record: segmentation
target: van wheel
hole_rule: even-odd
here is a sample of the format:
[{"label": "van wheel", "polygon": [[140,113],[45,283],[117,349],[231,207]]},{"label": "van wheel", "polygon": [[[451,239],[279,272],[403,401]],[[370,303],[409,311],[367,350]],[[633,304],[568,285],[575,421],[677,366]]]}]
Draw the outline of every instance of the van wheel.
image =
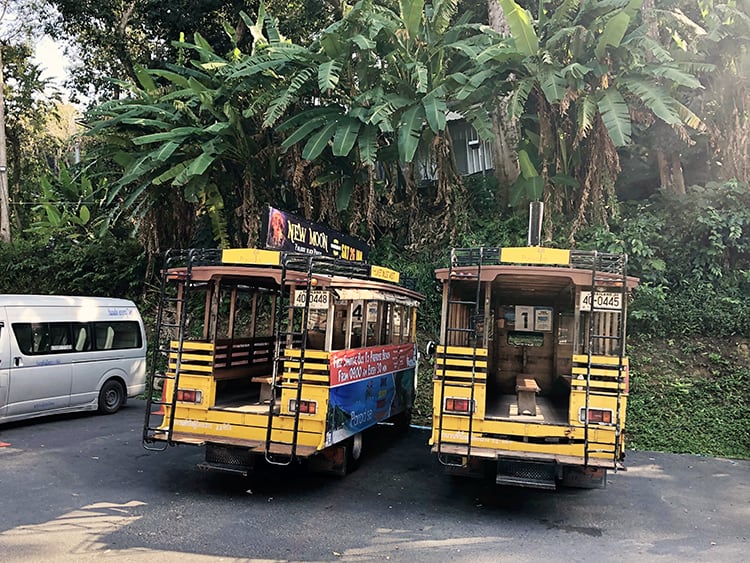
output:
[{"label": "van wheel", "polygon": [[98,402],[98,411],[103,414],[112,414],[118,411],[125,402],[125,392],[122,385],[117,381],[112,379],[105,382],[100,391]]},{"label": "van wheel", "polygon": [[351,437],[346,444],[346,473],[350,473],[354,471],[359,467],[363,449],[363,437],[361,432]]}]

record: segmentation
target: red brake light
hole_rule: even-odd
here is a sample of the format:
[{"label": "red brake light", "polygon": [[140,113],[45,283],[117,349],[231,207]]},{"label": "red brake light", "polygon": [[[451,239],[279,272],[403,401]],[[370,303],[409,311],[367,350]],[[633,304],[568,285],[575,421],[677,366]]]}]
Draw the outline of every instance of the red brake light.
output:
[{"label": "red brake light", "polygon": [[200,403],[202,399],[202,392],[198,390],[178,389],[177,392],[177,401],[185,402]]},{"label": "red brake light", "polygon": [[[303,414],[315,414],[317,410],[317,404],[315,401],[301,400],[299,403],[299,412]],[[295,399],[291,399],[289,403],[289,411],[294,413],[297,409],[297,402]]]},{"label": "red brake light", "polygon": [[472,405],[472,401],[470,399],[458,398],[446,398],[445,403],[445,410],[453,412],[469,413],[473,411]]},{"label": "red brake light", "polygon": [[[593,423],[597,423],[612,424],[612,411],[603,409],[593,409],[589,408],[588,411],[588,422]],[[582,408],[579,419],[583,422],[585,408]]]}]

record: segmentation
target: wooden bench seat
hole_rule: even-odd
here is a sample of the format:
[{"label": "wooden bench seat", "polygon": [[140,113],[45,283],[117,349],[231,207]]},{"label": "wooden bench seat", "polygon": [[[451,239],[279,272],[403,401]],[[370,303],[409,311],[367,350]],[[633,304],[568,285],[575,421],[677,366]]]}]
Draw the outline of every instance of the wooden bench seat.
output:
[{"label": "wooden bench seat", "polygon": [[518,408],[518,415],[530,415],[534,416],[537,414],[536,399],[536,394],[540,392],[540,388],[537,384],[533,376],[526,374],[519,374],[516,379],[516,385]]}]

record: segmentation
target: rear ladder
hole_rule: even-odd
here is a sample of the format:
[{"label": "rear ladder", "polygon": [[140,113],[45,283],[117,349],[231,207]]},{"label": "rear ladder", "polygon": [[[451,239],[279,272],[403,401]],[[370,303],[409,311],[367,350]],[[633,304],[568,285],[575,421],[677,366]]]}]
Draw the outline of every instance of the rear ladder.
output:
[{"label": "rear ladder", "polygon": [[[624,362],[625,352],[624,348],[626,320],[625,316],[627,292],[627,255],[593,252],[574,253],[573,259],[576,263],[587,262],[592,271],[590,320],[588,335],[584,427],[584,467],[588,467],[590,453],[604,453],[611,454],[615,471],[621,454],[621,437],[622,427],[620,413],[622,401],[622,391],[625,367]],[[612,449],[591,449],[589,430],[589,414],[593,360],[596,351],[601,354],[602,347],[606,352],[616,349],[618,359],[617,365],[618,373],[616,391],[616,410],[613,425],[615,433],[615,440]],[[619,308],[597,306],[594,296],[599,289],[615,290],[620,293]],[[602,318],[603,314],[617,313],[617,320],[613,335],[610,331],[596,332],[607,324]]]},{"label": "rear ladder", "polygon": [[[452,249],[450,262],[447,289],[447,304],[445,316],[445,329],[443,335],[443,353],[438,369],[441,374],[441,402],[439,413],[437,440],[438,459],[441,464],[453,467],[466,467],[471,453],[471,442],[475,408],[475,385],[477,354],[477,329],[479,317],[481,313],[481,274],[486,248]],[[451,413],[451,416],[467,417],[468,421],[468,435],[466,441],[447,441],[443,439],[446,382],[448,365],[448,347],[452,340],[450,335],[467,335],[472,348],[471,382],[451,385],[470,388],[470,409],[468,413]],[[451,305],[473,306],[473,313],[470,317],[470,327],[451,327]],[[476,281],[473,300],[452,299],[453,281]],[[443,446],[454,446],[458,450],[463,447],[466,454],[446,454],[443,450]],[[462,461],[454,461],[457,455]]]},{"label": "rear ladder", "polygon": [[[161,276],[156,326],[153,341],[150,374],[146,391],[146,405],[142,439],[143,448],[153,451],[162,451],[172,444],[175,412],[187,315],[186,295],[189,290],[193,263],[196,257],[195,250],[186,251],[170,249],[165,254],[164,264]],[[166,398],[165,393],[168,380],[173,382],[171,395]],[[170,407],[167,428],[164,428],[165,407]],[[181,267],[185,269],[179,273],[169,273],[169,269]],[[166,366],[160,366],[160,361],[166,360]],[[161,392],[161,398],[155,398],[156,392]],[[170,284],[176,280],[176,285]],[[171,345],[176,341],[176,347]]]},{"label": "rear ladder", "polygon": [[[270,463],[276,465],[288,465],[297,459],[297,443],[300,419],[300,405],[303,381],[312,274],[314,263],[314,256],[282,253],[282,272],[275,323],[276,333],[272,380],[272,389],[269,407],[265,448],[265,459]],[[276,405],[282,388],[291,385],[283,382],[286,347],[291,347],[298,342],[300,352],[296,385],[296,407],[293,415],[283,415],[293,417],[293,427],[290,440],[284,440],[282,434],[287,431],[274,428],[274,421],[280,418],[280,406]],[[295,289],[300,283],[304,284],[305,302],[304,307],[295,307]],[[295,324],[295,309],[301,309],[301,317],[298,328]]]}]

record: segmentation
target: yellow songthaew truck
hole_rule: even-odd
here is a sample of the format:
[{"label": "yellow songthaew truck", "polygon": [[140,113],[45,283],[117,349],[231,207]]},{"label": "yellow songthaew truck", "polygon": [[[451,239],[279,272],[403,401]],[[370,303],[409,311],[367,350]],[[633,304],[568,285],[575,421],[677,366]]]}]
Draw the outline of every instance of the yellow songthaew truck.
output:
[{"label": "yellow songthaew truck", "polygon": [[205,459],[200,468],[246,475],[260,459],[279,466],[306,460],[311,468],[344,474],[360,461],[363,431],[384,420],[407,428],[417,385],[416,310],[423,298],[393,270],[364,263],[308,254],[262,249],[197,249],[168,253],[163,274],[151,375],[142,441],[147,449],[164,449],[169,445],[193,445],[205,448]]},{"label": "yellow songthaew truck", "polygon": [[496,483],[554,489],[558,483],[585,487],[604,486],[607,470],[621,468],[624,455],[624,431],[628,390],[628,360],[625,354],[626,310],[629,294],[639,280],[627,275],[627,255],[529,246],[505,248],[453,248],[449,266],[435,271],[442,290],[441,338],[435,348],[434,403],[431,441],[432,450],[451,473],[471,475],[494,474]]}]

